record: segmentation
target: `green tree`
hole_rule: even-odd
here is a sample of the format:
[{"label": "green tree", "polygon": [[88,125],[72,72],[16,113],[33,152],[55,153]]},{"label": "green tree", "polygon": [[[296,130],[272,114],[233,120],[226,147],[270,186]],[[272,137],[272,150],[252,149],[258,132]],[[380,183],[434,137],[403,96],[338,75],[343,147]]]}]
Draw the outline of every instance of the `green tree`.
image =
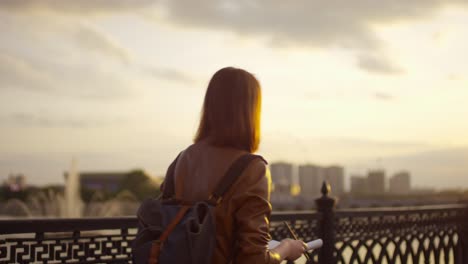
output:
[{"label": "green tree", "polygon": [[23,201],[25,201],[28,194],[27,190],[11,191],[9,187],[5,185],[1,186],[0,187],[0,201],[6,201],[12,199],[17,199]]},{"label": "green tree", "polygon": [[119,191],[127,190],[134,194],[139,200],[143,200],[147,198],[159,196],[160,192],[159,185],[154,182],[150,176],[146,174],[143,170],[133,170],[126,175],[122,180],[120,186]]}]

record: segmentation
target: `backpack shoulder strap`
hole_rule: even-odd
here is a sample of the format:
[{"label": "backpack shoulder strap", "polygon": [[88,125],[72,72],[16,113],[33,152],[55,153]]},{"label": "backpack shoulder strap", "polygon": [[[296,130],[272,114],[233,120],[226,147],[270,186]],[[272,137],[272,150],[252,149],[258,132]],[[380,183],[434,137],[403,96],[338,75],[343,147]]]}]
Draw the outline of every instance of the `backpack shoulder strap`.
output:
[{"label": "backpack shoulder strap", "polygon": [[267,164],[267,163],[262,156],[252,154],[248,153],[250,154],[245,154],[241,156],[235,161],[233,163],[229,168],[222,179],[217,185],[214,191],[207,201],[215,205],[220,203],[222,199],[225,194],[236,181],[247,167],[254,159],[259,158]]},{"label": "backpack shoulder strap", "polygon": [[174,181],[175,168],[178,160],[182,152],[176,157],[176,158],[170,165],[168,168],[164,181],[162,185],[162,199],[174,198],[175,194],[175,179]]}]

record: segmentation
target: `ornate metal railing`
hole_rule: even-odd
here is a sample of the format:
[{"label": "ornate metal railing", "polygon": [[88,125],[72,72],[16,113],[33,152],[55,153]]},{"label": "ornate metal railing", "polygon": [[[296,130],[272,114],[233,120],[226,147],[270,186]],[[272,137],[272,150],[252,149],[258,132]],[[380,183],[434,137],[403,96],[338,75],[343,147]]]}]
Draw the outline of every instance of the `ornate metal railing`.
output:
[{"label": "ornate metal railing", "polygon": [[[335,256],[338,263],[468,263],[468,259],[463,259],[463,253],[461,239],[463,228],[467,220],[466,206],[435,206],[433,207],[409,208],[394,210],[390,209],[369,210],[365,212],[359,211],[340,211],[335,214]],[[464,243],[467,238],[465,232]]]},{"label": "ornate metal railing", "polygon": [[[333,210],[335,201],[328,196],[327,188],[324,188],[322,197],[317,200],[318,211],[274,213],[271,218],[271,233],[273,238],[279,240],[290,237],[283,222],[287,222],[293,227],[300,238],[307,241],[321,237],[325,241],[322,248],[311,253],[310,263],[468,263],[468,207],[464,205],[430,206],[406,208],[385,208],[375,209]],[[0,220],[0,263],[131,263],[131,242],[135,237],[137,221],[134,217],[121,217],[117,218],[51,219]]]},{"label": "ornate metal railing", "polygon": [[117,218],[94,218],[72,219],[43,219],[21,220],[0,220],[0,264],[12,263],[127,263],[131,262],[131,241],[135,238],[137,222],[136,217],[121,217]]}]

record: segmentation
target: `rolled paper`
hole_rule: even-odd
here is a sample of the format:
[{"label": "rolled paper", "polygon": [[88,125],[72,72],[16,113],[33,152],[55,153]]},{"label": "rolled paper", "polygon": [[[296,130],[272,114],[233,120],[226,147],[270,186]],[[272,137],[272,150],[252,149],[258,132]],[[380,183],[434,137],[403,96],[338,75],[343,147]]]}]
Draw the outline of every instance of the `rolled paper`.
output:
[{"label": "rolled paper", "polygon": [[318,248],[322,247],[323,243],[322,239],[316,239],[318,240],[314,240],[306,243],[307,244],[308,250],[318,249]]},{"label": "rolled paper", "polygon": [[[323,240],[322,239],[318,239],[306,243],[308,248],[307,250],[311,250],[321,248],[323,244]],[[281,242],[274,240],[270,240],[268,244],[268,247],[270,250],[276,248],[280,243]]]},{"label": "rolled paper", "polygon": [[275,240],[271,240],[270,242],[269,240],[268,247],[270,250],[275,248],[276,247],[280,244],[280,242]]}]

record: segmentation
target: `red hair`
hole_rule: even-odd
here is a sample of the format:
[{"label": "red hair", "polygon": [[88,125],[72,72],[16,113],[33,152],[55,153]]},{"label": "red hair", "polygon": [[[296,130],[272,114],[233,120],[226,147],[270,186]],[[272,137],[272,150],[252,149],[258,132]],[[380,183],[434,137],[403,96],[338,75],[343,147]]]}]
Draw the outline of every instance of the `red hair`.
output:
[{"label": "red hair", "polygon": [[206,92],[199,126],[194,141],[197,142],[207,138],[213,145],[223,147],[231,147],[251,152],[255,152],[258,148],[260,140],[261,89],[258,80],[250,73],[241,69],[230,67],[218,70],[213,76],[210,81]]}]

